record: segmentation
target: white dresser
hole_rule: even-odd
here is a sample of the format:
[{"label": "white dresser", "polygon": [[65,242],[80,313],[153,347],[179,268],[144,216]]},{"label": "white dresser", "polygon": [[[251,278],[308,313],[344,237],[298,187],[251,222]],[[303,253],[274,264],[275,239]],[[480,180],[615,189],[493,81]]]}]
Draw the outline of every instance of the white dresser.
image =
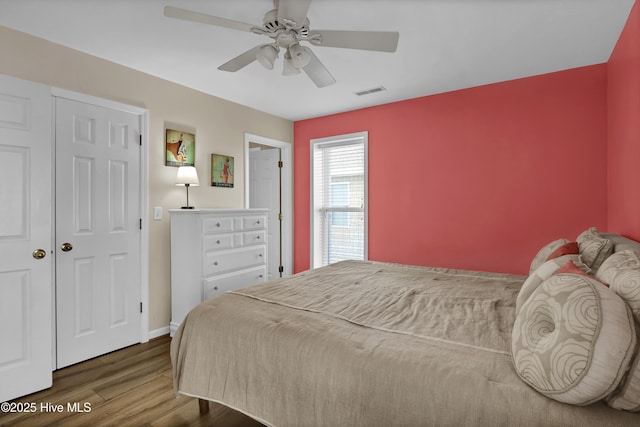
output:
[{"label": "white dresser", "polygon": [[174,209],[169,211],[171,216],[171,311],[170,334],[173,335],[189,311],[198,304],[203,301],[227,291],[253,285],[267,280],[267,209]]}]

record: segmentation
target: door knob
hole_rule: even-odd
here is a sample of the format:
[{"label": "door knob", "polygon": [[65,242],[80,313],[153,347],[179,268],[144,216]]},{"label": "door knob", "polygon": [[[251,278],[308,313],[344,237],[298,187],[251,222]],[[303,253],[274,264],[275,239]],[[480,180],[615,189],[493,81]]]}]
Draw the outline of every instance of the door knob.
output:
[{"label": "door knob", "polygon": [[66,242],[61,245],[61,250],[65,252],[67,252],[73,249],[73,247],[71,243]]},{"label": "door knob", "polygon": [[42,249],[37,249],[32,252],[32,254],[33,258],[38,259],[43,259],[46,255],[46,251]]}]

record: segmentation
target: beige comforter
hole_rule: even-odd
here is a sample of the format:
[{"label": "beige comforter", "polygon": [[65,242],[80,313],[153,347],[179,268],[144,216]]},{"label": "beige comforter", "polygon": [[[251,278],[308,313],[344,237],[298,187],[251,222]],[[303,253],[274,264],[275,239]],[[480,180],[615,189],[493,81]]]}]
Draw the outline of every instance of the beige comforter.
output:
[{"label": "beige comforter", "polygon": [[585,407],[577,407],[559,403],[538,394],[519,379],[512,368],[509,350],[516,295],[525,278],[521,276],[366,262],[348,261],[226,294],[203,303],[190,312],[173,339],[171,350],[176,392],[220,402],[273,426],[408,426],[591,426],[640,425],[640,415],[612,410],[601,402]]}]

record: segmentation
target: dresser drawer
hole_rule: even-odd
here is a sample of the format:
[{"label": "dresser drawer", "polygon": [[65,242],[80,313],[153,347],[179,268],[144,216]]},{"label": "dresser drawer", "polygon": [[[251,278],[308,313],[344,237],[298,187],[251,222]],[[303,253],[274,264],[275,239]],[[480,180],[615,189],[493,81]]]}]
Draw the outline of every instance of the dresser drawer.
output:
[{"label": "dresser drawer", "polygon": [[232,271],[241,268],[256,266],[265,264],[266,252],[266,245],[260,245],[251,247],[243,248],[236,250],[220,252],[213,251],[205,253],[204,262],[204,275],[207,276],[224,272]]},{"label": "dresser drawer", "polygon": [[202,230],[204,234],[209,234],[226,233],[230,232],[234,230],[234,219],[231,217],[203,217]]},{"label": "dresser drawer", "polygon": [[203,299],[208,299],[228,291],[250,286],[260,283],[265,281],[266,273],[266,266],[263,266],[231,274],[223,275],[216,277],[205,279],[203,285]]},{"label": "dresser drawer", "polygon": [[250,246],[260,244],[265,244],[265,238],[266,232],[263,230],[248,232],[243,233],[243,246]]},{"label": "dresser drawer", "polygon": [[242,229],[246,231],[247,230],[257,230],[266,228],[266,216],[247,216],[242,219]]},{"label": "dresser drawer", "polygon": [[262,230],[248,232],[228,234],[213,234],[204,236],[203,241],[203,248],[205,252],[210,251],[215,251],[242,247],[243,246],[263,245],[265,242],[266,231]]},{"label": "dresser drawer", "polygon": [[218,234],[208,235],[204,236],[203,241],[203,248],[205,252],[212,251],[230,249],[242,246],[243,235],[240,233],[236,233],[232,234]]}]

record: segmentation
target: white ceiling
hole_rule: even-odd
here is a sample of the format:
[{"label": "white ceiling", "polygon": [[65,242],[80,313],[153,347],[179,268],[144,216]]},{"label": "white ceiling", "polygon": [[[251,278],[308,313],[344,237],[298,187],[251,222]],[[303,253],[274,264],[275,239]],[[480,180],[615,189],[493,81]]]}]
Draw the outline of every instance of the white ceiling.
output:
[{"label": "white ceiling", "polygon": [[[163,14],[164,5],[170,5],[257,25],[261,24],[264,13],[273,8],[273,0],[0,0],[0,25],[28,33],[198,90],[291,120],[298,120],[485,84],[600,63],[607,62],[635,0],[313,0],[308,13],[311,29],[399,31],[400,35],[397,52],[388,53],[310,46],[336,79],[337,84],[319,89],[304,75],[282,77],[282,55],[271,72],[255,62],[235,73],[216,70],[218,66],[254,46],[268,42],[266,37],[234,30],[166,18]],[[353,93],[381,85],[386,91],[359,97]]]}]

